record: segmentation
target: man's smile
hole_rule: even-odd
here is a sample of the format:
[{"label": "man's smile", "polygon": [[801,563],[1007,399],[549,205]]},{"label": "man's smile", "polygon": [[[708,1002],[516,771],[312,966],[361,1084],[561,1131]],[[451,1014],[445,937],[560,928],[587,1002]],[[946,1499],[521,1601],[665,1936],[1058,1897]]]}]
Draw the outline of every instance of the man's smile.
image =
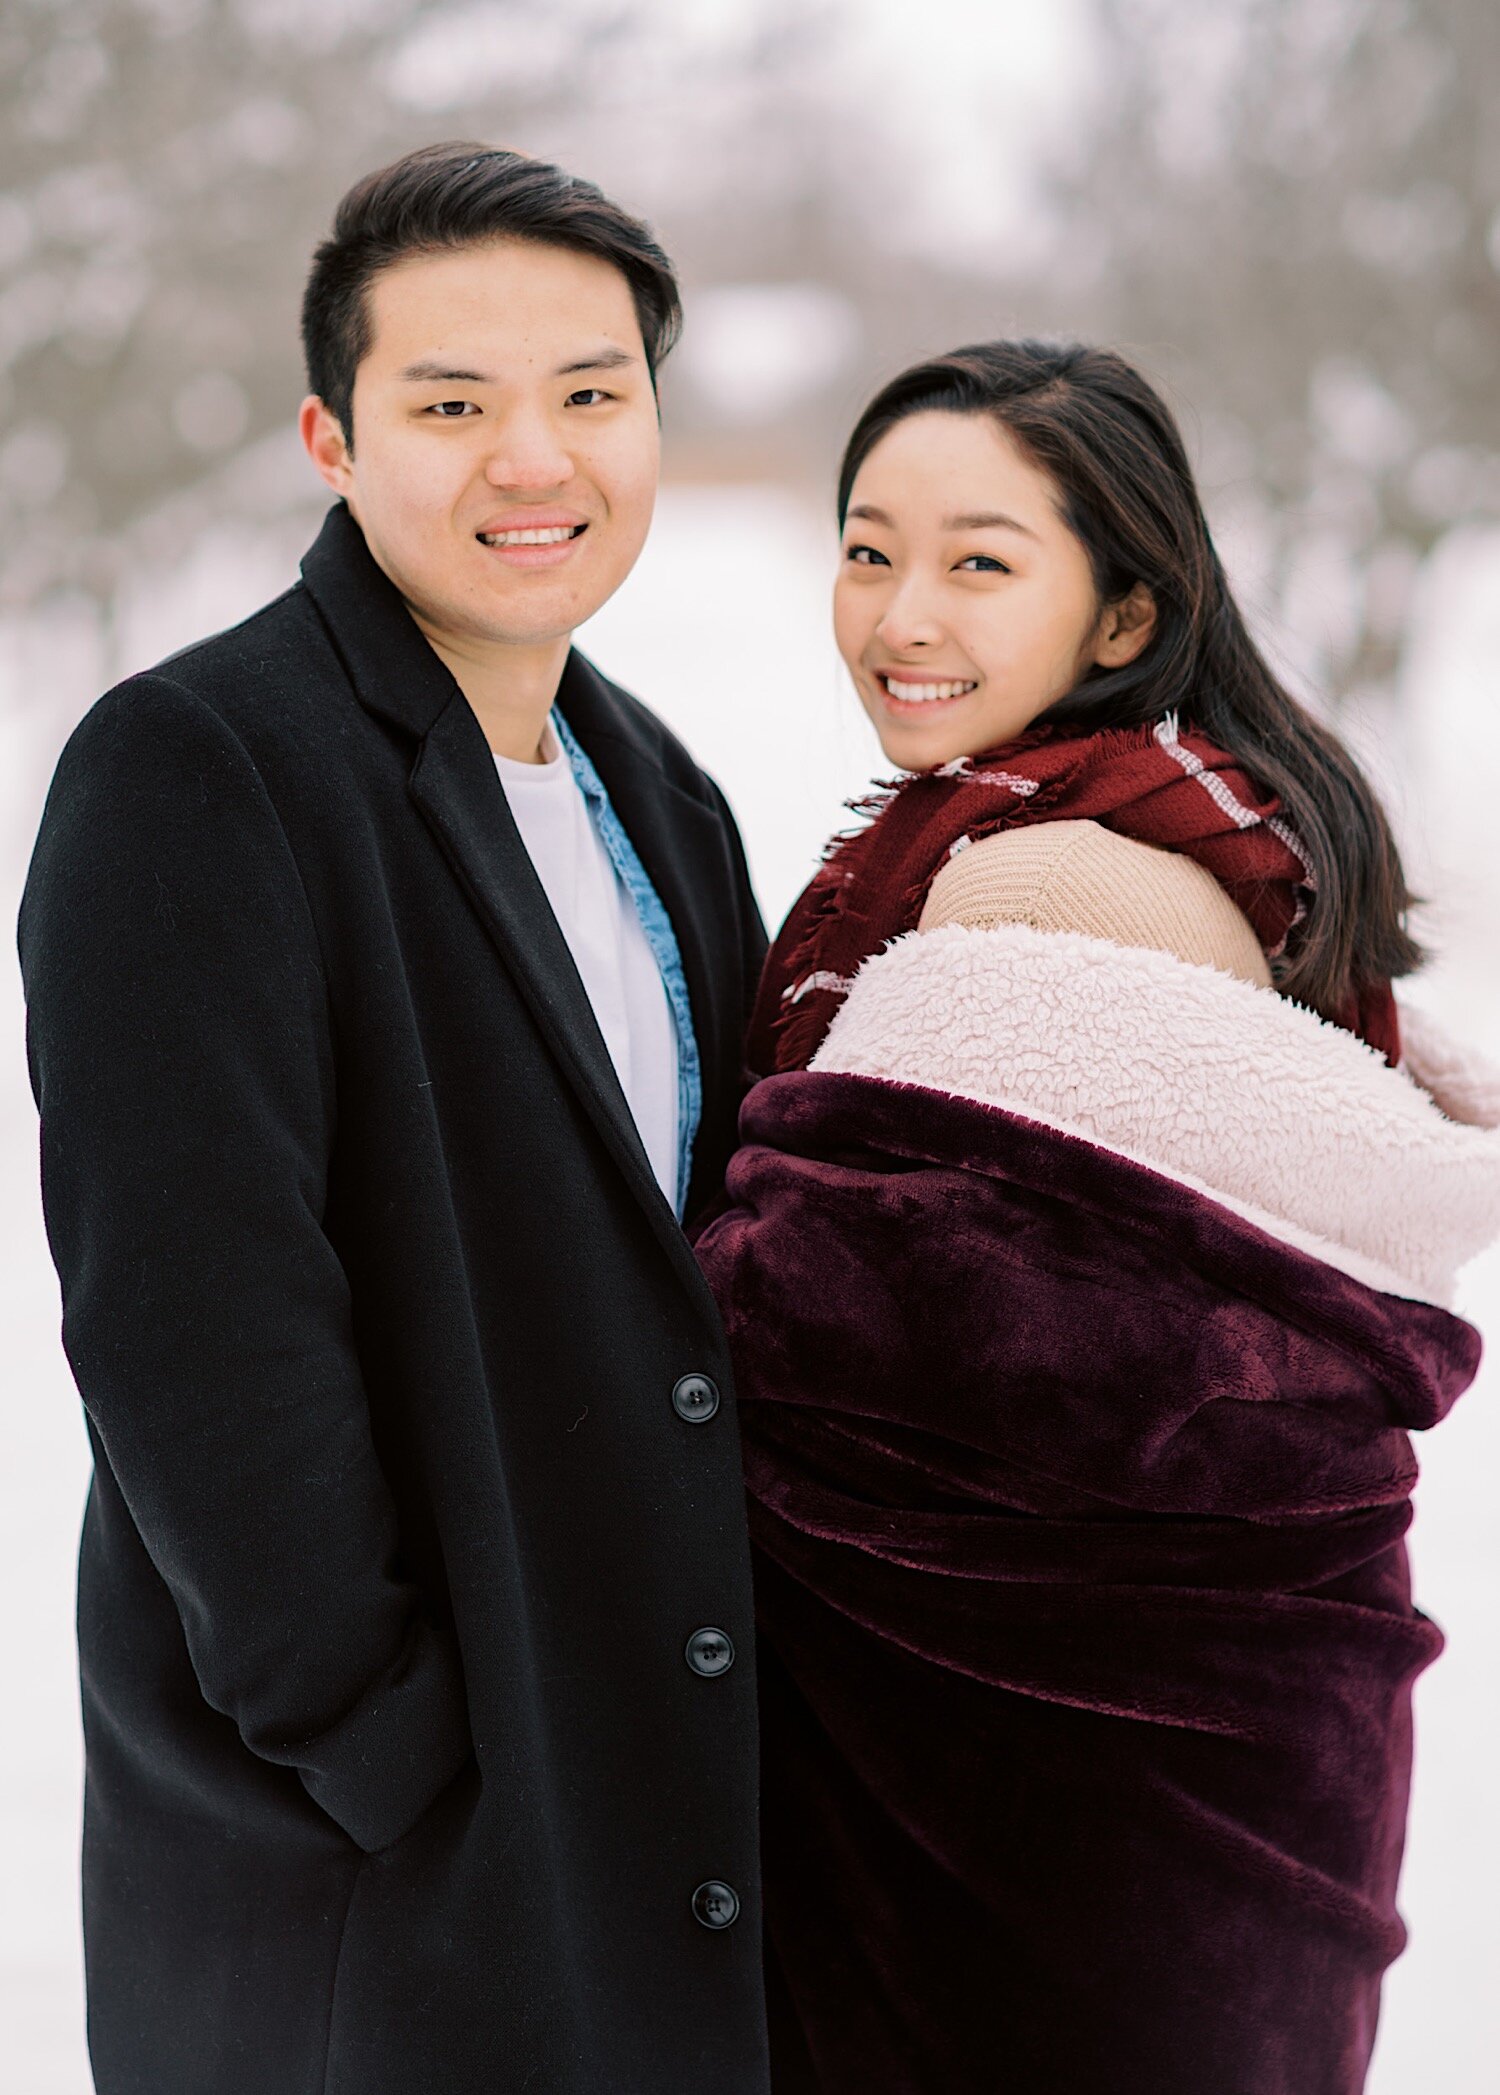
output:
[{"label": "man's smile", "polygon": [[566,562],[589,528],[587,521],[554,513],[551,517],[510,524],[497,522],[475,534],[476,541],[506,566],[516,568],[551,568]]},{"label": "man's smile", "polygon": [[588,527],[580,525],[571,527],[536,528],[477,534],[486,546],[562,543],[575,537]]}]

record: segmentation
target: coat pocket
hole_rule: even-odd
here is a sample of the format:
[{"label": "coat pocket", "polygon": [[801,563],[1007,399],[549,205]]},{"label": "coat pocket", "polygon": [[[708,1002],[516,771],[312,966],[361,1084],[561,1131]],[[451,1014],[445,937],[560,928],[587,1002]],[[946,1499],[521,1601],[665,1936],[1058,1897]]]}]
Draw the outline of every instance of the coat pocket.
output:
[{"label": "coat pocket", "polygon": [[483,2011],[472,2001],[461,2005],[455,1944],[473,1936],[467,1918],[476,1885],[489,1874],[474,1829],[483,1787],[477,1762],[471,1757],[410,1829],[388,1845],[359,1857],[345,1911],[332,1992],[323,2095],[409,2095],[413,2088],[442,2085],[441,2032],[458,2015],[473,2023]]}]

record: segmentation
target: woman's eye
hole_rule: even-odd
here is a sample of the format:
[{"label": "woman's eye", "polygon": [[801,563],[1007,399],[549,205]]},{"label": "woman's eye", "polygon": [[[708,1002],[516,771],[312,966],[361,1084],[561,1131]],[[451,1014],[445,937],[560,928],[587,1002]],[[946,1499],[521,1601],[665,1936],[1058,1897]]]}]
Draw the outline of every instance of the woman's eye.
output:
[{"label": "woman's eye", "polygon": [[[1008,574],[1014,572],[1002,562],[992,556],[980,555],[973,555],[958,564],[960,568],[968,568],[976,572],[995,571]],[[981,563],[977,567],[973,563]]]},{"label": "woman's eye", "polygon": [[438,419],[458,419],[466,417],[470,412],[478,412],[473,403],[459,400],[452,400],[434,404],[427,411]]},{"label": "woman's eye", "polygon": [[595,387],[591,387],[577,390],[568,397],[568,405],[590,397],[595,400],[602,401],[612,397],[605,390]]},{"label": "woman's eye", "polygon": [[861,565],[888,564],[884,555],[870,546],[855,544],[848,549],[847,557],[850,562]]}]

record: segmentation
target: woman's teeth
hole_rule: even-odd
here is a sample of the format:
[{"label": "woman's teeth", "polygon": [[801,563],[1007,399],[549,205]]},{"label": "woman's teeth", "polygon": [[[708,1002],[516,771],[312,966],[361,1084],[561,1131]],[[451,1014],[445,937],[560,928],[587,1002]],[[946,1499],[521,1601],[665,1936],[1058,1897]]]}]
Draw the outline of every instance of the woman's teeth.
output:
[{"label": "woman's teeth", "polygon": [[890,696],[906,703],[921,703],[951,698],[963,695],[977,687],[977,680],[934,682],[909,682],[884,674],[880,679]]},{"label": "woman's teeth", "polygon": [[556,544],[575,537],[585,526],[557,527],[546,529],[513,530],[494,534],[479,534],[481,541],[489,546]]}]

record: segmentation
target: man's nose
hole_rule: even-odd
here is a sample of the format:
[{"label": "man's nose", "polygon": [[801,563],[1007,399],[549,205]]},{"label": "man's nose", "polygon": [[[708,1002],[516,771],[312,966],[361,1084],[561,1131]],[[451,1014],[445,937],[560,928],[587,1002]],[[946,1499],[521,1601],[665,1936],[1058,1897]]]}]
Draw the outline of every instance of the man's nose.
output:
[{"label": "man's nose", "polygon": [[546,417],[514,415],[495,432],[484,469],[490,485],[527,491],[560,487],[573,477],[573,461]]}]

